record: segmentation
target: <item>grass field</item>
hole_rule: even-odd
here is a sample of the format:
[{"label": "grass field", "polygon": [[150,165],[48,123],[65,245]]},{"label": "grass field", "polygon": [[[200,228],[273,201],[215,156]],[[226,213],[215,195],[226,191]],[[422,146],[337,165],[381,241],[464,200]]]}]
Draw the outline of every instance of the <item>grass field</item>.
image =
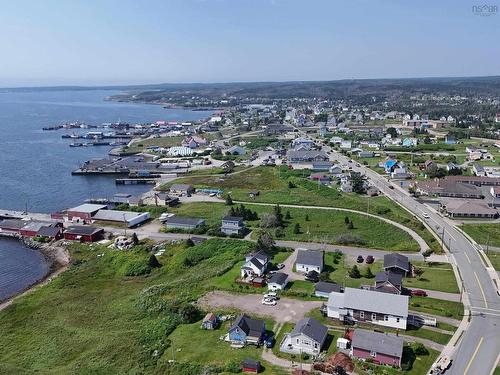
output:
[{"label": "grass field", "polygon": [[459,293],[459,290],[451,265],[446,263],[430,262],[413,262],[413,264],[424,272],[420,275],[422,276],[411,278],[405,278],[403,282],[406,287],[410,288],[435,290],[452,293]]},{"label": "grass field", "polygon": [[[212,187],[222,189],[225,194],[230,194],[233,199],[238,201],[272,203],[335,207],[351,209],[367,212],[396,221],[414,230],[423,237],[431,249],[437,252],[441,251],[438,241],[432,235],[414,216],[387,198],[382,196],[369,198],[365,196],[352,193],[342,193],[335,187],[321,186],[306,179],[311,172],[307,170],[289,170],[284,167],[279,168],[259,167],[247,171],[226,177],[216,176],[189,176],[177,179],[175,182],[192,184],[196,187]],[[257,190],[261,193],[255,199],[249,197],[248,192]],[[162,186],[162,189],[168,189],[173,182]],[[293,188],[289,188],[289,183],[293,184]]]},{"label": "grass field", "polygon": [[170,335],[177,327],[199,321],[204,314],[192,308],[190,302],[194,301],[208,289],[209,281],[228,270],[255,246],[252,242],[225,240],[210,240],[194,247],[188,247],[183,243],[168,245],[165,254],[158,259],[164,265],[160,268],[151,268],[148,261],[150,256],[143,245],[131,251],[116,251],[97,245],[90,246],[74,245],[71,249],[73,264],[69,270],[55,279],[48,285],[16,301],[0,313],[0,348],[0,373],[81,374],[201,374],[204,370],[205,363],[189,363],[187,369],[178,364],[174,369],[167,361],[171,358]]},{"label": "grass field", "polygon": [[[285,220],[285,225],[280,240],[287,240],[313,242],[322,242],[334,244],[351,244],[355,246],[398,251],[419,251],[418,243],[406,232],[390,224],[372,217],[368,217],[360,214],[314,209],[282,208],[283,215],[289,210],[291,219]],[[221,217],[228,213],[229,207],[221,203],[187,203],[168,210],[181,216],[192,216],[205,218],[208,226],[220,225]],[[261,215],[267,213],[272,213],[274,207],[246,204],[245,206]],[[260,225],[259,221],[246,221],[247,227],[257,229]],[[353,222],[354,228],[349,230],[345,222],[346,216]],[[294,227],[298,223],[300,227],[300,233],[294,233]],[[253,233],[256,239],[257,233]],[[347,239],[345,235],[351,236]]]},{"label": "grass field", "polygon": [[463,316],[463,304],[456,302],[437,299],[432,298],[428,297],[411,297],[410,302],[409,309],[427,314],[435,315],[454,318],[454,319],[461,320]]},{"label": "grass field", "polygon": [[495,270],[500,271],[500,252],[496,252],[490,251],[487,254],[487,255],[492,264],[495,269]]},{"label": "grass field", "polygon": [[500,224],[465,224],[460,226],[462,230],[463,230],[468,234],[479,244],[484,245],[484,246],[488,244],[495,247],[500,247]]}]

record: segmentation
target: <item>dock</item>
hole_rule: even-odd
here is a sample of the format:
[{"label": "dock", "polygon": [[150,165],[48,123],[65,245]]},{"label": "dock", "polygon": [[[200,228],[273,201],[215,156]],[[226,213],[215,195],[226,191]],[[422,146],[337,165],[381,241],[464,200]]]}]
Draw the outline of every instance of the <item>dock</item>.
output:
[{"label": "dock", "polygon": [[128,185],[147,184],[156,184],[158,180],[157,178],[122,178],[120,179],[116,179],[115,182],[118,185]]}]

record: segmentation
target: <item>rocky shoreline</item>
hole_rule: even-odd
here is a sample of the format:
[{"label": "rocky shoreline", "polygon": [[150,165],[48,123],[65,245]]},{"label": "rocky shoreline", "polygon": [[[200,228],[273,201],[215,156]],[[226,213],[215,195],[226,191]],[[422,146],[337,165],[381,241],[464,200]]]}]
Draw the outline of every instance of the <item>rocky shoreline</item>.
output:
[{"label": "rocky shoreline", "polygon": [[47,244],[34,241],[28,238],[18,238],[23,245],[29,248],[40,252],[49,264],[49,270],[46,275],[28,286],[14,295],[3,301],[0,301],[0,311],[11,305],[14,300],[20,296],[28,294],[38,287],[48,284],[54,278],[67,269],[70,262],[70,257],[66,247],[63,241],[57,241],[53,243]]}]

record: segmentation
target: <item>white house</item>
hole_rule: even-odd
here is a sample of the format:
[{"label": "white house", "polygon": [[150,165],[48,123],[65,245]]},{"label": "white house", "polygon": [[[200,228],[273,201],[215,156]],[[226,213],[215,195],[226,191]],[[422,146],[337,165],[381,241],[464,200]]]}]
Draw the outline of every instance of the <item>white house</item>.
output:
[{"label": "white house", "polygon": [[314,356],[319,354],[326,340],[328,333],[328,328],[312,318],[304,318],[297,322],[294,328],[290,333],[286,334],[283,340],[280,344],[280,351],[288,353],[297,354],[306,353]]},{"label": "white house", "polygon": [[332,292],[329,297],[327,305],[327,315],[328,317],[350,322],[365,322],[383,326],[401,329],[406,329],[408,314],[408,310],[409,296],[379,292],[371,290],[349,288],[345,288],[344,293]]},{"label": "white house", "polygon": [[250,254],[245,257],[245,261],[241,268],[241,278],[245,279],[249,276],[263,276],[267,268],[269,261],[269,256],[263,251],[258,251],[260,252]]},{"label": "white house", "polygon": [[307,273],[311,271],[316,271],[317,273],[321,273],[324,265],[323,254],[321,251],[309,250],[298,250],[297,256],[296,263],[295,262],[297,272]]},{"label": "white house", "polygon": [[352,141],[348,140],[343,140],[340,145],[340,148],[343,149],[351,149],[352,147]]},{"label": "white house", "polygon": [[283,290],[285,289],[288,282],[288,275],[284,273],[280,272],[278,272],[273,274],[267,283],[268,286],[268,290],[272,291]]}]

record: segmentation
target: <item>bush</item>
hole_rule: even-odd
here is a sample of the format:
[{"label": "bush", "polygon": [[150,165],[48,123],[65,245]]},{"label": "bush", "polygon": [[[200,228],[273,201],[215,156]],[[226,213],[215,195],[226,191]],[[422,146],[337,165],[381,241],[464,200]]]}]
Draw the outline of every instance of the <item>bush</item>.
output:
[{"label": "bush", "polygon": [[429,353],[428,349],[421,343],[417,342],[415,342],[411,344],[411,348],[416,355],[428,355]]},{"label": "bush", "polygon": [[229,361],[225,366],[224,371],[230,373],[240,373],[241,371],[241,367],[239,363],[235,361]]},{"label": "bush", "polygon": [[347,245],[351,244],[354,245],[360,245],[364,244],[364,242],[359,236],[351,234],[345,233],[346,234],[341,234],[336,237],[335,242],[341,245]]},{"label": "bush", "polygon": [[355,265],[349,270],[348,275],[349,273],[349,277],[357,279],[361,277],[361,274],[357,265]]}]

